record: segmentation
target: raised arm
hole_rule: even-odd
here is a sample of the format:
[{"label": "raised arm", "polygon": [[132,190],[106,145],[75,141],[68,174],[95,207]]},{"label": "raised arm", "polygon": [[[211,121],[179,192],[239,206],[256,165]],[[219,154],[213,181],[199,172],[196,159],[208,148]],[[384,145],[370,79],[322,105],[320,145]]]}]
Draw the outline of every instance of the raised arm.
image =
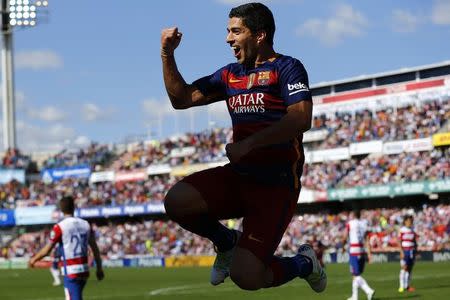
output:
[{"label": "raised arm", "polygon": [[214,98],[214,95],[206,96],[202,94],[200,90],[193,85],[185,83],[186,82],[178,70],[174,55],[174,51],[178,46],[182,37],[182,33],[178,31],[177,27],[163,29],[161,35],[161,53],[163,76],[166,90],[172,105],[176,109],[185,109],[194,106],[206,105],[212,102]]}]

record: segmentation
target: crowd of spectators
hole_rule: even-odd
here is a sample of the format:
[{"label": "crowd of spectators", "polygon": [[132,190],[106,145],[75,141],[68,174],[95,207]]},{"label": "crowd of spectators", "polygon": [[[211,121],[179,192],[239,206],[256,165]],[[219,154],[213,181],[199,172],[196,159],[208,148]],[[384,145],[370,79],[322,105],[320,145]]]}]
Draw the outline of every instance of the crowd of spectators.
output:
[{"label": "crowd of spectators", "polygon": [[[94,226],[101,254],[108,258],[120,258],[126,255],[150,255],[159,256],[182,255],[215,255],[211,242],[184,230],[173,221],[153,220],[154,221],[129,222],[104,226]],[[437,206],[425,206],[421,209],[416,211],[410,208],[397,209],[375,209],[362,211],[362,219],[367,220],[370,231],[370,243],[373,251],[397,251],[399,246],[398,230],[402,226],[403,216],[408,215],[414,215],[414,228],[418,235],[417,244],[419,250],[435,251],[450,248],[450,205],[439,205]],[[349,219],[349,212],[343,212],[336,214],[328,214],[322,213],[298,215],[293,218],[277,250],[277,254],[294,255],[299,245],[314,240],[321,241],[330,252],[342,252],[347,246],[342,244],[345,226]],[[9,252],[9,257],[28,257],[34,253],[48,241],[49,229],[37,232],[23,234],[10,245]],[[242,224],[241,220],[232,220],[225,224],[236,229],[241,229]]]},{"label": "crowd of spectators", "polygon": [[320,163],[305,165],[302,181],[302,186],[316,190],[325,190],[331,188],[345,188],[359,186],[387,184],[390,183],[401,183],[428,180],[436,180],[450,177],[450,147],[435,148],[431,151],[415,152],[405,152],[394,155],[368,156],[361,159],[354,158],[344,161],[331,161]]},{"label": "crowd of spectators", "polygon": [[[436,180],[450,178],[450,147],[439,147],[431,151],[415,152],[407,152],[394,155],[368,156],[363,158],[310,164],[305,165],[302,180],[302,186],[307,189],[318,190],[325,190],[331,188],[346,188],[358,186],[375,185],[394,183],[403,183],[427,180]],[[164,196],[170,187],[182,178],[166,174],[148,176],[145,180],[134,181],[106,182],[91,183],[88,179],[69,178],[49,183],[40,180],[36,180],[26,184],[13,180],[5,184],[0,185],[0,208],[14,209],[16,207],[52,205],[57,203],[62,196],[70,194],[75,196],[78,208],[149,203],[162,203]]]},{"label": "crowd of spectators", "polygon": [[349,187],[393,183],[400,183],[422,181],[430,178],[437,179],[443,179],[449,177],[450,173],[450,148],[437,148],[432,151],[401,153],[397,155],[385,155],[378,158],[367,157],[363,159],[344,177],[338,182],[337,187]]},{"label": "crowd of spectators", "polygon": [[[232,130],[228,128],[216,128],[197,133],[188,133],[160,141],[149,141],[127,146],[127,149],[121,152],[123,148],[93,143],[84,149],[65,150],[45,160],[41,169],[85,165],[90,165],[93,171],[107,170],[126,171],[144,170],[148,167],[162,164],[175,167],[226,160],[225,145],[232,141]],[[357,186],[444,179],[450,177],[450,147],[439,147],[430,151],[414,152],[405,152],[393,155],[382,155],[354,156],[348,160],[306,164],[302,179],[302,185],[306,188],[316,190],[325,190],[331,188],[345,188]],[[376,110],[366,110],[350,112],[340,111],[331,116],[321,115],[315,117],[313,121],[313,129],[327,129],[329,133],[324,141],[312,143],[314,147],[325,148],[346,146],[350,143],[377,139],[388,140],[402,140],[429,136],[439,130],[450,117],[450,99],[443,99],[405,105]],[[14,208],[20,206],[38,206],[54,204],[66,193],[75,194],[78,208],[105,205],[137,204],[151,202],[160,203],[168,189],[179,179],[169,174],[147,177],[141,181],[92,183],[85,179],[70,178],[58,181],[46,182],[36,176],[32,179],[28,178],[24,184],[15,180],[0,185],[0,208]],[[30,158],[21,154],[17,149],[9,149],[3,156],[2,168],[23,168],[31,162]]]},{"label": "crowd of spectators", "polygon": [[347,175],[350,171],[354,169],[358,162],[355,158],[350,160],[338,161],[330,161],[321,163],[309,164],[305,164],[302,177],[302,186],[309,189],[316,190],[326,190],[333,187],[337,185],[341,179]]},{"label": "crowd of spectators", "polygon": [[[417,234],[417,245],[419,250],[430,251],[436,251],[450,248],[450,205],[440,205],[436,206],[423,206],[421,210],[414,211],[412,208],[394,209],[384,209],[362,210],[361,219],[367,220],[370,233],[369,241],[373,251],[397,251],[399,247],[399,240],[398,231],[403,223],[403,219],[405,215],[412,215],[414,218],[414,229]],[[349,212],[342,212],[338,214],[307,214],[298,216],[292,220],[279,246],[278,251],[295,253],[295,250],[300,244],[308,242],[314,239],[321,241],[330,252],[340,252],[347,247],[342,244],[343,238],[346,231],[345,226],[349,219]]]},{"label": "crowd of spectators", "polygon": [[1,162],[0,169],[28,169],[33,163],[30,157],[26,155],[22,154],[20,150],[15,148],[8,148],[5,152],[3,158]]},{"label": "crowd of spectators", "polygon": [[367,110],[363,110],[354,112],[344,111],[338,111],[333,116],[319,115],[314,118],[312,130],[319,129],[327,129],[329,133],[325,140],[319,143],[314,143],[310,145],[306,144],[306,147],[312,150],[333,148],[349,146],[352,143],[375,140],[389,141],[415,139],[428,137],[437,132],[450,117],[450,98],[442,101],[438,100],[426,102],[419,106],[413,104],[402,107],[391,107],[375,111]]},{"label": "crowd of spectators", "polygon": [[91,183],[86,179],[78,179],[68,178],[63,180],[50,183],[45,183],[40,180],[32,182],[28,185],[22,184],[15,180],[0,186],[0,208],[7,208],[39,206],[56,204],[65,195],[69,194],[74,196],[77,208],[91,207],[96,206],[110,206],[136,204],[151,203],[157,204],[162,202],[167,191],[179,178],[165,174],[166,175],[150,176],[146,181],[138,181],[108,182]]},{"label": "crowd of spectators", "polygon": [[[325,129],[329,132],[324,140],[305,144],[305,148],[313,150],[345,147],[352,143],[375,140],[389,141],[414,139],[428,137],[437,132],[450,117],[450,99],[430,101],[423,103],[419,106],[409,105],[402,107],[390,107],[376,111],[364,110],[354,112],[344,111],[338,111],[333,116],[319,115],[314,117],[311,131]],[[113,164],[113,170],[126,170],[146,167],[151,164],[168,163],[172,166],[209,162],[224,159],[226,155],[224,146],[232,141],[232,128],[219,128],[194,134],[190,133],[177,136],[161,141],[154,141],[146,143],[141,143],[122,153]],[[184,155],[178,155],[173,151],[192,148],[192,152],[187,151]]]},{"label": "crowd of spectators", "polygon": [[225,149],[225,145],[231,142],[232,138],[232,132],[231,128],[215,128],[217,129],[206,130],[195,134],[189,133],[177,136],[158,142],[154,141],[146,143],[142,142],[121,154],[119,158],[112,164],[112,169],[119,170],[127,170],[139,168],[144,168],[152,164],[162,164],[167,163],[172,166],[201,163],[206,163],[220,160],[226,158]]},{"label": "crowd of spectators", "polygon": [[105,165],[116,156],[114,147],[102,144],[92,143],[88,147],[84,148],[76,149],[71,150],[65,149],[55,155],[52,156],[43,162],[42,169],[53,168],[67,167],[81,165],[86,165],[90,166],[93,170],[98,169]]}]

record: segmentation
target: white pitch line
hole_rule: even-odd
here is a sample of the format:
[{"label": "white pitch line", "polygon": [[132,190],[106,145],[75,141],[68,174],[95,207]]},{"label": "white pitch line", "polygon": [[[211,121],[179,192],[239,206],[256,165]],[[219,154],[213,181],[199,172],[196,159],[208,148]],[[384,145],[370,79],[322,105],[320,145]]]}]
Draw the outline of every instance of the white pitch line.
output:
[{"label": "white pitch line", "polygon": [[[188,285],[174,286],[163,288],[158,289],[150,291],[149,295],[151,296],[160,295],[174,295],[189,294],[193,294],[195,293],[200,294],[209,293],[208,289],[213,287],[209,284],[204,284],[196,284]],[[221,287],[216,289],[217,292],[223,292],[233,290],[236,288],[233,286],[224,286],[226,287]]]},{"label": "white pitch line", "polygon": [[[118,294],[116,293],[112,295],[87,296],[83,296],[83,299],[89,300],[92,299],[112,299],[114,298],[125,299],[128,297],[141,297],[145,295],[145,293],[135,294]],[[37,298],[29,299],[24,299],[27,300],[61,300],[63,296],[64,297],[63,293],[61,293],[61,297],[55,298],[41,298],[35,299]]]},{"label": "white pitch line", "polygon": [[[209,293],[208,289],[203,288],[211,286],[208,284],[194,284],[190,285],[172,286],[170,287],[162,288],[150,291],[149,296],[164,295],[171,295],[192,294],[196,293],[197,294]],[[398,279],[398,276],[385,276],[380,278],[370,279],[369,282],[383,282],[392,281]],[[417,275],[412,277],[417,280],[428,278],[440,278],[448,276],[448,274],[436,274],[432,275]],[[228,286],[215,289],[215,292],[226,292],[237,289],[233,286]],[[290,288],[298,286],[304,284],[300,281],[296,281],[288,285],[284,285],[277,288]],[[350,274],[348,279],[339,279],[328,283],[330,284],[340,284],[345,283],[351,281],[351,277]]]},{"label": "white pitch line", "polygon": [[[166,295],[200,294],[211,293],[210,289],[214,289],[214,292],[227,292],[238,289],[234,285],[224,286],[218,288],[214,288],[205,282],[201,284],[196,284],[173,286],[151,290],[148,294],[149,296]],[[92,296],[83,297],[87,300],[122,298],[144,296],[146,292],[138,294],[120,294]],[[448,273],[438,273],[440,274],[427,275],[419,274],[415,276],[413,274],[413,279],[419,280],[429,278],[437,278],[448,277]],[[388,275],[380,278],[370,279],[369,282],[383,282],[396,280],[399,278],[395,275]],[[292,288],[303,284],[302,282],[297,280],[290,284],[277,287],[280,288]],[[348,282],[351,280],[350,274],[348,279],[339,279],[328,283],[330,284],[340,284]],[[53,298],[25,299],[28,300],[60,300],[61,296],[57,298]]]},{"label": "white pitch line", "polygon": [[204,284],[198,284],[194,285],[187,285],[175,286],[157,289],[149,292],[149,295],[153,296],[163,294],[167,294],[173,292],[188,290],[193,290],[191,289],[199,288],[204,286]]}]

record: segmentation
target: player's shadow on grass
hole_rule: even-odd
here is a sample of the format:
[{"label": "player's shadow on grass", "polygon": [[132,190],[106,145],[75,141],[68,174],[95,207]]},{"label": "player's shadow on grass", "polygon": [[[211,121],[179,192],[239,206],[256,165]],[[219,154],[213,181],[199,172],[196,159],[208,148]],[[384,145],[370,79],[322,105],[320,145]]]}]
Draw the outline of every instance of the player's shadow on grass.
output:
[{"label": "player's shadow on grass", "polygon": [[419,298],[422,296],[419,294],[411,294],[407,295],[403,295],[396,297],[398,296],[392,297],[379,297],[375,296],[375,300],[391,300],[404,299],[408,299]]},{"label": "player's shadow on grass", "polygon": [[441,284],[437,285],[432,285],[428,286],[420,287],[420,290],[434,289],[439,288],[446,288],[450,287],[450,284]]}]

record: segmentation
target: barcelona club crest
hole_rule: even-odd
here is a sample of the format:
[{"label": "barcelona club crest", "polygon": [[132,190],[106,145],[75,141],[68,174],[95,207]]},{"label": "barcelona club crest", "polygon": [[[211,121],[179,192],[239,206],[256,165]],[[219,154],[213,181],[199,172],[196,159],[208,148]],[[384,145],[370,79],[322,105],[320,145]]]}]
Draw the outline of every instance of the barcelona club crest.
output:
[{"label": "barcelona club crest", "polygon": [[258,72],[258,79],[257,81],[260,86],[268,85],[270,78],[270,71],[261,71],[263,72]]}]

